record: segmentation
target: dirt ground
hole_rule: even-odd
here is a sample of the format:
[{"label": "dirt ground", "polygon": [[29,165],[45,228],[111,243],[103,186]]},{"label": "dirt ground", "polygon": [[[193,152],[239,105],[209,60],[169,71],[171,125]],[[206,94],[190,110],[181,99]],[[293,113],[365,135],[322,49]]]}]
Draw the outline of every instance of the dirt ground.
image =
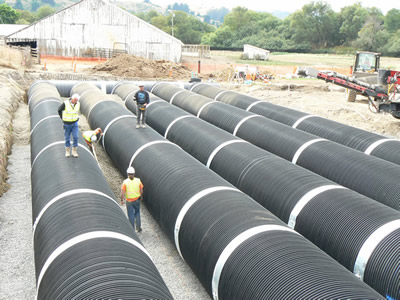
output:
[{"label": "dirt ground", "polygon": [[[58,79],[67,78],[77,75],[104,78],[112,80],[134,79],[149,80],[188,81],[191,77],[196,75],[204,81],[211,81],[220,84],[222,88],[229,89],[280,105],[331,119],[346,124],[390,137],[400,138],[400,121],[389,115],[372,113],[368,109],[367,102],[360,96],[355,103],[346,103],[344,89],[315,79],[288,79],[288,74],[293,74],[299,64],[265,67],[264,71],[273,74],[275,78],[264,82],[260,81],[247,84],[228,81],[236,65],[234,58],[222,53],[212,53],[211,58],[201,60],[201,72],[198,73],[198,61],[194,59],[185,59],[182,65],[164,61],[152,61],[130,56],[121,56],[106,62],[63,61],[47,59],[39,64],[27,64],[25,56],[0,50],[0,205],[0,260],[4,262],[10,261],[14,263],[15,259],[11,260],[15,249],[7,253],[8,246],[19,247],[18,240],[30,240],[31,236],[22,230],[30,225],[30,220],[22,228],[16,219],[21,218],[21,212],[15,204],[6,202],[7,190],[15,196],[19,194],[18,185],[24,183],[26,189],[30,189],[30,180],[13,173],[12,167],[17,167],[20,161],[24,161],[29,166],[30,125],[25,93],[34,80],[46,79],[48,75],[60,75]],[[26,254],[31,248],[30,244],[18,250],[19,259],[24,265],[17,267],[6,263],[0,264],[0,275],[3,279],[0,288],[0,299],[18,299],[17,294],[12,294],[13,279],[30,282],[25,291],[20,291],[20,295],[25,295],[23,299],[31,299],[34,284],[32,253]],[[98,154],[102,169],[114,193],[118,195],[122,178],[105,153],[99,148]],[[179,255],[175,260],[174,256],[176,251],[171,247],[164,250],[168,260],[180,264]],[[193,298],[202,299],[208,298],[201,289],[195,296],[188,292],[183,299]],[[152,248],[151,236],[146,236],[142,239],[146,247]],[[174,278],[169,278],[167,284],[177,285],[177,289],[181,288]],[[10,297],[4,298],[1,290],[7,286]],[[80,122],[81,131],[89,128],[86,122]],[[24,218],[31,218],[28,208],[24,209]],[[10,244],[11,238],[19,235],[25,235],[22,239],[17,238]],[[145,220],[152,220],[147,212],[143,210]],[[10,271],[15,269],[12,278],[6,280]],[[172,276],[186,278],[185,272]],[[167,277],[169,272],[167,268],[162,275]],[[12,161],[14,166],[8,166],[8,161]],[[161,258],[160,264],[167,264]],[[22,158],[21,150],[26,155]],[[12,212],[19,215],[8,215]],[[196,280],[192,278],[193,286]],[[161,236],[158,232],[156,239]]]}]

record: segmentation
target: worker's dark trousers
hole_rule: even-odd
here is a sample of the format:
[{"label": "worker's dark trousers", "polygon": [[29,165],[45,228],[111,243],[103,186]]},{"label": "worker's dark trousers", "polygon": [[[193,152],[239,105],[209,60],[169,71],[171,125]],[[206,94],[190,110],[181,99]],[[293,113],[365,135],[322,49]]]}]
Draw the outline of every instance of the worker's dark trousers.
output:
[{"label": "worker's dark trousers", "polygon": [[137,121],[137,125],[140,125],[140,121],[143,125],[145,124],[146,114],[146,110],[143,110],[139,109],[139,106],[137,106],[136,113]]},{"label": "worker's dark trousers", "polygon": [[126,201],[126,204],[128,216],[130,222],[134,229],[135,229],[135,220],[136,222],[136,229],[137,231],[140,227],[141,228],[140,209],[140,199],[137,200],[132,202]]}]

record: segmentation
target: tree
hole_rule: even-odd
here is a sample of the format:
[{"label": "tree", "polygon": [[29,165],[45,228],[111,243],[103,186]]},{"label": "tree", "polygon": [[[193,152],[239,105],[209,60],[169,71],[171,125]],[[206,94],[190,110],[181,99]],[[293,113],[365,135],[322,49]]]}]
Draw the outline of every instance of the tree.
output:
[{"label": "tree", "polygon": [[302,43],[307,42],[315,48],[328,47],[339,44],[339,26],[336,13],[331,9],[330,5],[325,2],[311,2],[310,4],[304,5],[300,11],[297,11],[290,16],[291,21],[290,26],[293,31],[293,38],[295,43]]},{"label": "tree", "polygon": [[36,20],[39,20],[44,18],[56,12],[56,9],[48,5],[46,5],[39,8],[36,13]]},{"label": "tree", "polygon": [[383,24],[381,20],[376,16],[370,16],[367,21],[363,28],[359,31],[357,40],[353,42],[353,46],[359,49],[366,51],[375,51],[375,52],[387,42],[387,37],[383,29]]},{"label": "tree", "polygon": [[360,3],[356,3],[356,4],[342,8],[339,14],[339,18],[341,25],[339,31],[341,35],[343,42],[348,44],[354,40],[358,38],[358,33],[366,22],[368,15],[368,11],[362,7]]},{"label": "tree", "polygon": [[399,30],[400,28],[400,10],[398,9],[392,9],[388,11],[385,17],[385,22],[384,22],[386,30],[390,33],[393,33]]},{"label": "tree", "polygon": [[241,27],[246,25],[248,22],[248,14],[247,16],[248,9],[244,7],[238,7],[234,8],[229,14],[225,16],[224,21],[224,26],[228,26],[232,31],[238,31]]},{"label": "tree", "polygon": [[43,4],[52,6],[56,6],[56,4],[54,0],[41,0]]},{"label": "tree", "polygon": [[2,23],[5,24],[16,24],[14,23],[18,20],[19,16],[16,10],[4,3],[2,4],[0,4],[0,18]]},{"label": "tree", "polygon": [[224,17],[229,13],[229,9],[224,7],[222,7],[218,9],[214,9],[207,11],[206,16],[207,16],[211,19],[209,20],[214,20],[218,21],[222,23],[224,22]]},{"label": "tree", "polygon": [[16,24],[30,24],[34,22],[35,21],[35,17],[30,11],[24,10],[18,10],[17,13],[19,14],[19,18],[16,22]]}]

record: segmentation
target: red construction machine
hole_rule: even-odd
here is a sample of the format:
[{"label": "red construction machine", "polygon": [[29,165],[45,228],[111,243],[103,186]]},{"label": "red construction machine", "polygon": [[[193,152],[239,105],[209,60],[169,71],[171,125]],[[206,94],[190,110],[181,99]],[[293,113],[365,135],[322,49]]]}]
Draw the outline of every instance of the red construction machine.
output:
[{"label": "red construction machine", "polygon": [[[347,89],[347,99],[351,102],[355,101],[356,95],[359,94],[368,98],[369,105],[369,109],[373,112],[377,113],[382,112],[390,113],[394,117],[400,119],[400,71],[379,69],[379,62],[380,54],[368,52],[357,52],[355,64],[353,71],[353,76],[347,76],[331,71],[319,71],[315,69],[308,68],[306,72],[307,76],[315,77],[343,87]],[[368,55],[370,59],[369,64],[366,58]],[[364,58],[362,54],[368,54]]]}]

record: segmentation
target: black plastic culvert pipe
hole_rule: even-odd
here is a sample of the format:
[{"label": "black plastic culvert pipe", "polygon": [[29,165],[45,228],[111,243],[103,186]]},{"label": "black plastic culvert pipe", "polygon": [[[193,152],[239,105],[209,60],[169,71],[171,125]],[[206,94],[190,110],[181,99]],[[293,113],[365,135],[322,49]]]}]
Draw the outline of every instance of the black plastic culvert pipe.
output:
[{"label": "black plastic culvert pipe", "polygon": [[[152,95],[147,111],[147,123],[162,135],[183,148],[187,152],[254,199],[338,261],[362,279],[367,278],[366,282],[382,294],[397,299],[400,295],[396,288],[399,278],[396,274],[392,279],[388,278],[397,272],[400,265],[400,252],[393,246],[400,243],[400,217],[399,212],[375,201],[336,184],[326,179],[277,157],[183,111]],[[115,93],[122,96],[136,89],[134,85],[124,84]],[[364,252],[367,248],[374,254],[373,247],[380,248],[384,244],[389,244],[386,249],[380,249],[380,255],[366,256]],[[124,102],[128,109],[135,112],[137,107],[131,98]],[[360,266],[362,260],[368,267]],[[381,240],[377,241],[376,235],[380,235]],[[379,278],[385,278],[385,283],[381,282]],[[377,242],[372,247],[371,241]]]},{"label": "black plastic culvert pipe", "polygon": [[[400,167],[394,164],[378,158],[365,155],[359,152],[334,142],[316,137],[308,133],[294,129],[277,122],[223,103],[215,101],[203,96],[163,83],[157,85],[152,89],[155,94],[190,113],[266,150],[314,172],[337,183],[347,187],[375,200],[398,210],[400,209],[400,186],[397,182],[400,177]],[[171,96],[174,100],[169,100]]]},{"label": "black plastic culvert pipe", "polygon": [[[33,95],[39,95],[35,91],[40,89],[44,99],[42,103],[39,96],[30,102],[30,107],[37,105],[37,109],[31,110],[34,129],[31,136],[32,154],[32,197],[35,262],[37,285],[37,299],[162,299],[173,299],[171,295],[148,253],[134,232],[122,209],[118,205],[112,192],[90,152],[81,149],[79,158],[65,158],[63,131],[61,118],[45,118],[57,112],[56,102],[47,101],[44,90],[48,87],[48,83],[38,83],[31,90]],[[36,115],[42,116],[42,123]],[[49,94],[55,92],[50,89]]]},{"label": "black plastic culvert pipe", "polygon": [[[347,277],[349,273],[345,271],[346,280],[337,280],[338,265],[314,246],[303,238],[290,231],[275,217],[250,198],[238,191],[176,146],[162,138],[151,129],[135,129],[135,120],[131,118],[119,118],[114,116],[124,116],[128,113],[117,102],[113,105],[109,102],[107,108],[100,103],[91,110],[91,127],[107,128],[107,132],[104,136],[105,149],[120,170],[125,170],[127,166],[133,164],[145,186],[144,200],[149,210],[175,245],[178,251],[194,271],[211,296],[217,299],[262,299],[291,298],[359,298],[352,293],[358,294],[361,287],[368,287],[352,275]],[[327,265],[325,259],[329,260],[332,266]],[[85,105],[85,96],[80,100]],[[374,292],[373,297],[381,297]]]},{"label": "black plastic culvert pipe", "polygon": [[400,165],[400,152],[398,151],[400,144],[399,140],[360,129],[318,116],[309,114],[303,112],[273,104],[250,96],[231,91],[226,90],[204,83],[195,83],[188,89],[194,92],[205,96],[240,108],[255,113],[284,124],[326,139],[336,142],[365,153],[391,162]]}]

